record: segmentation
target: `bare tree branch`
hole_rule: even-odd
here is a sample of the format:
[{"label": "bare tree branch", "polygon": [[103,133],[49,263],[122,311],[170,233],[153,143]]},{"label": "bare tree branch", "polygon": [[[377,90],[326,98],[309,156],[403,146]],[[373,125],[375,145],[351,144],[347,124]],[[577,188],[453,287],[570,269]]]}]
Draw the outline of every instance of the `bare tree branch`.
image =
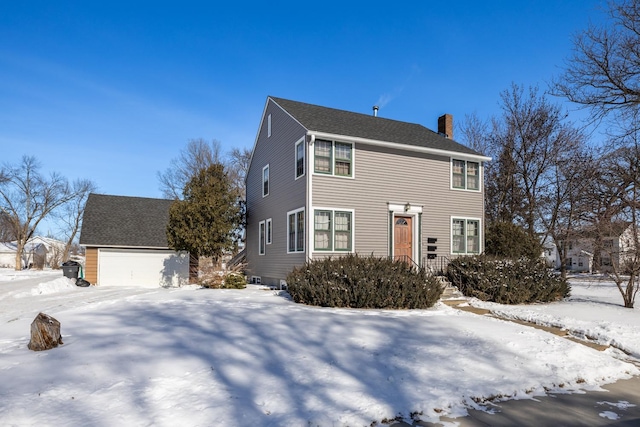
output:
[{"label": "bare tree branch", "polygon": [[22,257],[24,248],[27,242],[33,235],[41,221],[50,215],[55,209],[71,200],[74,196],[66,179],[57,173],[53,173],[48,177],[44,177],[39,173],[40,163],[33,156],[23,156],[21,163],[17,165],[5,164],[0,171],[0,210],[9,220],[10,229],[17,241],[16,263],[15,267],[17,271],[22,268]]},{"label": "bare tree branch", "polygon": [[609,1],[609,24],[604,27],[589,26],[586,30],[574,37],[574,52],[566,62],[566,70],[552,82],[553,94],[565,97],[569,100],[591,110],[593,120],[598,121],[610,115],[625,119],[636,113],[640,105],[640,0],[623,0],[619,2]]}]

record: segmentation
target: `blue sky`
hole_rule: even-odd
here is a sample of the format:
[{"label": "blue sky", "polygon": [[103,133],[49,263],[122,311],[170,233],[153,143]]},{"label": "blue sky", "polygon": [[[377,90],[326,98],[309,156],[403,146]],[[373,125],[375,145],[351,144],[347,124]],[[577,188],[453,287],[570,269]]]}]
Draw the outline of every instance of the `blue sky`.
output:
[{"label": "blue sky", "polygon": [[436,128],[438,115],[450,112],[458,122],[472,112],[485,119],[499,113],[499,94],[513,83],[545,89],[572,50],[571,36],[591,23],[602,23],[604,3],[600,0],[422,1],[392,2],[371,1],[277,2],[113,1],[107,2],[25,1],[0,4],[0,163],[18,163],[23,154],[33,155],[42,162],[44,172],[57,171],[70,179],[92,178],[101,193],[160,198],[157,172],[166,170],[190,138],[218,139],[226,152],[233,147],[252,147],[265,100],[268,95],[369,114],[374,104],[380,104],[380,116]]}]

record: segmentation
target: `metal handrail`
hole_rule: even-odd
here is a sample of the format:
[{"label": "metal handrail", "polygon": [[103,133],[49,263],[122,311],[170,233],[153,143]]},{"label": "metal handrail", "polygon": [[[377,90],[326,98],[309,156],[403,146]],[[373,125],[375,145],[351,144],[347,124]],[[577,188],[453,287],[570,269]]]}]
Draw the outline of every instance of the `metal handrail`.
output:
[{"label": "metal handrail", "polygon": [[413,260],[410,256],[406,255],[399,255],[390,257],[394,260],[404,262],[416,268],[421,268],[421,266]]},{"label": "metal handrail", "polygon": [[432,260],[427,257],[423,258],[423,267],[434,274],[442,276],[446,275],[447,271],[448,265],[450,261],[449,257],[445,256],[438,256]]}]

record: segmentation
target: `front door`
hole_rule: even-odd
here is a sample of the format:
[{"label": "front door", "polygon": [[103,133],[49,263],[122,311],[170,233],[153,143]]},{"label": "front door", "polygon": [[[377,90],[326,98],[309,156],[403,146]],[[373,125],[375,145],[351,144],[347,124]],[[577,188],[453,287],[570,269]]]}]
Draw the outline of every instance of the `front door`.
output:
[{"label": "front door", "polygon": [[412,217],[402,216],[394,216],[394,257],[396,260],[411,261],[413,255],[412,238],[413,234],[412,229]]}]

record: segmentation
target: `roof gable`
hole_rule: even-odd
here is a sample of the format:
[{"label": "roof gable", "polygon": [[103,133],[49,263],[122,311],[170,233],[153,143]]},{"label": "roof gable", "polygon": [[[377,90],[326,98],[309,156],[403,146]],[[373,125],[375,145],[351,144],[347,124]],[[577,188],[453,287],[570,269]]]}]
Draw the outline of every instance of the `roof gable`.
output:
[{"label": "roof gable", "polygon": [[88,198],[84,211],[82,228],[80,238],[80,244],[87,246],[137,247],[154,248],[167,248],[166,228],[169,220],[169,210],[173,200],[95,194],[91,193]]},{"label": "roof gable", "polygon": [[421,125],[383,118],[376,116],[325,107],[274,97],[268,97],[309,131],[314,132],[326,133],[399,144],[477,156],[481,156],[481,154],[451,139],[445,137]]}]

